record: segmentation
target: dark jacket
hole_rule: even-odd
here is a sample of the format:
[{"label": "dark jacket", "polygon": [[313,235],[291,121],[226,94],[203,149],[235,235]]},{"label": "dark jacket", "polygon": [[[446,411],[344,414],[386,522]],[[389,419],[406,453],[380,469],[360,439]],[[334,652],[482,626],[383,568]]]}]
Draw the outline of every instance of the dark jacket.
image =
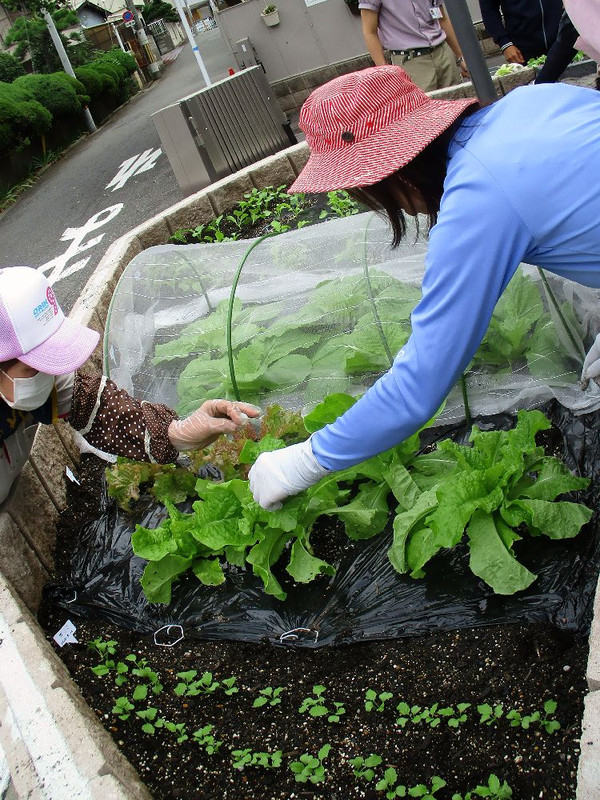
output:
[{"label": "dark jacket", "polygon": [[483,23],[487,31],[496,43],[501,47],[511,42],[521,50],[525,60],[537,57],[548,52],[556,37],[559,23],[563,9],[562,0],[479,0]]}]

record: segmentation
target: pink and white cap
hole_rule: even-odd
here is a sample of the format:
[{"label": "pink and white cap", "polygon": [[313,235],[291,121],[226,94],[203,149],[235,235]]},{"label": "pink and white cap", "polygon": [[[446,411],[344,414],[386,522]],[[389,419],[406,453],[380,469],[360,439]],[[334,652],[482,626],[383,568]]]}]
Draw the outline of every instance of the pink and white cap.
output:
[{"label": "pink and white cap", "polygon": [[93,352],[99,340],[99,333],[69,319],[62,313],[49,282],[40,271],[29,267],[17,266],[0,269],[0,362],[16,359],[41,372],[52,375],[67,374],[79,368]]}]

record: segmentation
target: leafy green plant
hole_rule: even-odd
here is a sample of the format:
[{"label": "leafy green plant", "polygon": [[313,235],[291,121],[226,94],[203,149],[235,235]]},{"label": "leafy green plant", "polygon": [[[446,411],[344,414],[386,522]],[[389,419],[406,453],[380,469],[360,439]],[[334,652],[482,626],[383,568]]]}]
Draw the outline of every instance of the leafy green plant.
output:
[{"label": "leafy green plant", "polygon": [[[266,592],[284,600],[286,595],[271,568],[284,552],[289,559],[286,569],[296,582],[309,582],[320,574],[334,574],[334,567],[313,554],[309,539],[313,525],[322,514],[340,518],[350,539],[372,538],[383,530],[390,517],[390,500],[395,504],[394,537],[388,556],[396,571],[420,578],[428,561],[442,549],[454,547],[465,538],[470,551],[470,569],[499,594],[511,594],[529,586],[537,576],[518,561],[513,546],[525,533],[557,539],[574,537],[593,514],[589,508],[557,497],[586,487],[590,480],[575,476],[556,458],[547,456],[535,440],[537,433],[550,427],[548,419],[539,411],[519,411],[515,427],[507,431],[481,431],[474,425],[468,445],[459,445],[449,439],[441,441],[433,451],[419,455],[420,439],[417,433],[398,446],[351,468],[332,474],[302,494],[288,499],[281,510],[269,513],[255,504],[246,481],[235,478],[221,483],[194,478],[196,497],[191,513],[180,512],[168,498],[168,482],[162,484],[169,517],[156,529],[137,528],[131,539],[135,554],[148,561],[141,583],[150,602],[170,603],[173,582],[190,568],[202,583],[215,586],[224,582],[223,561],[239,566],[248,563],[263,583]],[[261,452],[283,448],[291,440],[267,434],[259,441],[244,437],[221,445],[221,464],[229,457],[241,465],[252,464]],[[336,419],[356,401],[346,394],[332,394],[303,419],[307,434]],[[294,427],[297,442],[303,437]]]},{"label": "leafy green plant", "polygon": [[384,692],[378,693],[372,689],[367,689],[365,692],[365,697],[364,706],[366,711],[369,712],[373,711],[380,712],[384,712],[386,702],[392,698],[393,694],[389,692]]},{"label": "leafy green plant", "polygon": [[[498,302],[486,333],[473,359],[474,367],[493,367],[496,376],[512,372],[525,363],[532,375],[541,379],[554,379],[558,374],[565,382],[578,380],[571,362],[561,349],[556,347],[557,329],[549,311],[545,310],[540,290],[534,281],[520,270],[517,270]],[[579,346],[583,347],[581,342],[582,330],[570,304],[565,302],[558,310],[569,327],[568,335],[579,341]]]},{"label": "leafy green plant", "polygon": [[115,685],[120,686],[127,682],[127,675],[129,671],[129,667],[126,663],[115,659],[117,642],[114,640],[105,640],[98,638],[91,641],[87,645],[89,649],[97,653],[101,660],[99,664],[90,668],[93,673],[99,677],[105,676],[114,670],[116,672]]},{"label": "leafy green plant", "polygon": [[320,219],[324,219],[332,214],[337,217],[345,217],[360,213],[359,203],[344,190],[335,190],[327,193],[328,208],[323,210],[320,215]]},{"label": "leafy green plant", "polygon": [[103,663],[91,668],[92,672],[99,676],[105,676],[115,665],[114,659],[110,658],[116,654],[117,640],[105,640],[98,638],[88,642],[87,647],[98,655]]},{"label": "leafy green plant", "polygon": [[406,797],[406,786],[398,783],[398,775],[396,769],[392,767],[388,767],[385,771],[383,776],[377,783],[375,787],[376,791],[385,792],[385,796],[388,800],[392,800],[397,797]]},{"label": "leafy green plant", "polygon": [[183,743],[189,739],[185,723],[174,723],[158,716],[158,709],[152,707],[134,713],[145,723],[142,726],[142,731],[149,735],[154,735],[157,730],[163,729],[175,734],[177,744]]},{"label": "leafy green plant", "polygon": [[211,694],[221,689],[228,696],[238,693],[239,689],[235,684],[237,679],[233,676],[220,681],[214,680],[211,672],[205,672],[196,680],[198,673],[195,669],[190,671],[177,673],[176,676],[181,680],[175,687],[174,691],[177,696],[190,697],[202,694]]},{"label": "leafy green plant", "polygon": [[418,784],[409,788],[407,793],[409,797],[419,797],[423,800],[435,800],[435,796],[438,791],[446,786],[446,782],[438,776],[432,776],[431,783],[430,787],[425,784]]},{"label": "leafy green plant", "polygon": [[158,711],[156,708],[152,707],[144,710],[136,711],[136,716],[140,718],[143,722],[142,729],[143,732],[150,735],[154,735],[156,729],[162,727],[162,720],[157,719]]},{"label": "leafy green plant", "polygon": [[353,773],[355,777],[363,779],[367,781],[372,781],[375,776],[375,772],[373,768],[379,766],[382,762],[382,757],[376,754],[372,754],[365,758],[359,756],[351,759],[347,762],[353,767]]},{"label": "leafy green plant", "polygon": [[383,777],[378,782],[375,787],[377,791],[385,792],[385,797],[389,800],[393,800],[398,797],[420,797],[424,800],[435,800],[435,796],[438,791],[446,786],[446,782],[436,775],[432,778],[430,788],[425,784],[418,784],[409,788],[403,784],[398,783],[398,776],[395,768],[390,767],[385,770]]},{"label": "leafy green plant", "polygon": [[273,706],[277,705],[281,703],[281,698],[280,696],[284,690],[283,686],[274,688],[269,686],[259,690],[259,694],[260,696],[253,701],[253,707],[256,708],[261,707],[266,705]]},{"label": "leafy green plant", "polygon": [[[170,241],[183,244],[191,242],[202,243],[239,240],[245,227],[254,226],[263,222],[267,223],[267,232],[280,233],[289,230],[293,224],[299,228],[311,222],[297,218],[310,204],[303,193],[287,194],[285,184],[277,187],[269,186],[259,189],[255,188],[245,194],[242,200],[231,209],[227,213],[194,228],[176,230]],[[353,209],[357,204],[352,205],[349,195],[347,201],[338,201],[337,192],[333,192],[330,202],[337,216],[344,216],[348,213],[356,213]]]},{"label": "leafy green plant", "polygon": [[289,766],[294,775],[296,781],[302,783],[310,782],[314,784],[325,782],[326,776],[326,768],[323,763],[330,753],[331,748],[331,744],[324,744],[319,750],[316,757],[306,753],[301,755],[298,761],[291,762]]},{"label": "leafy green plant", "polygon": [[243,749],[239,750],[234,750],[231,752],[233,768],[241,771],[247,767],[251,767],[271,769],[279,768],[282,763],[282,750],[277,750],[271,753],[267,752],[254,752],[250,749]]},{"label": "leafy green plant", "polygon": [[192,735],[192,740],[202,747],[208,755],[212,755],[218,752],[223,743],[222,741],[216,739],[213,735],[214,726],[211,723],[194,732]]},{"label": "leafy green plant", "polygon": [[147,660],[143,658],[138,660],[136,654],[130,654],[124,658],[131,664],[130,670],[132,675],[146,682],[135,687],[134,696],[135,699],[146,699],[148,692],[148,687],[155,696],[163,692],[163,686],[158,675],[148,664]]},{"label": "leafy green plant", "polygon": [[467,716],[466,711],[471,707],[471,703],[459,703],[455,708],[451,707],[439,709],[438,714],[448,717],[447,721],[448,727],[458,728],[463,723],[467,721]]},{"label": "leafy green plant", "polygon": [[[405,284],[380,271],[371,271],[368,281],[364,275],[350,275],[321,282],[312,291],[306,304],[294,314],[280,315],[281,304],[243,304],[237,297],[233,305],[231,353],[226,349],[226,332],[230,309],[228,299],[221,301],[209,316],[198,320],[183,328],[179,337],[157,345],[154,360],[156,364],[177,358],[187,360],[178,380],[179,412],[184,415],[198,406],[198,386],[202,385],[204,398],[235,395],[230,366],[233,361],[237,388],[246,400],[258,401],[274,388],[289,391],[302,388],[308,399],[310,391],[318,392],[318,400],[326,393],[348,390],[350,376],[369,374],[377,375],[389,368],[393,356],[407,341],[410,331],[410,314],[420,297],[420,290],[409,284]],[[379,324],[375,324],[372,302],[377,304]],[[325,374],[327,390],[322,390]]]},{"label": "leafy green plant", "polygon": [[336,723],[340,721],[340,717],[347,712],[344,706],[341,702],[332,701],[333,707],[326,705],[324,697],[327,689],[322,685],[314,685],[312,691],[313,695],[304,698],[298,710],[300,714],[308,711],[309,715],[313,717],[327,717],[327,721],[331,723]]},{"label": "leafy green plant", "polygon": [[434,703],[429,707],[425,707],[421,709],[415,714],[412,717],[412,722],[416,724],[423,722],[433,728],[438,727],[441,723],[442,719],[438,711],[438,703]]},{"label": "leafy green plant", "polygon": [[477,705],[477,710],[480,715],[480,722],[489,726],[495,725],[504,714],[504,709],[502,704],[497,704],[493,706],[487,703]]},{"label": "leafy green plant", "polygon": [[176,743],[182,743],[190,739],[187,733],[187,729],[184,723],[174,723],[163,719],[163,724],[165,729],[170,732],[176,734]]},{"label": "leafy green plant", "polygon": [[116,698],[112,711],[120,720],[127,720],[130,716],[131,712],[136,708],[133,702],[132,704],[126,696]]},{"label": "leafy green plant", "polygon": [[500,782],[500,780],[493,772],[489,777],[486,785],[479,785],[474,789],[467,792],[464,796],[460,794],[456,793],[452,795],[452,800],[473,800],[477,797],[489,798],[492,800],[509,800],[513,795],[512,790],[506,781]]},{"label": "leafy green plant", "polygon": [[549,700],[544,703],[543,711],[536,710],[530,714],[523,714],[519,711],[515,709],[508,711],[505,718],[510,721],[510,725],[514,727],[520,727],[526,730],[530,728],[532,724],[538,723],[550,734],[559,729],[561,724],[553,717],[557,707],[557,702],[553,700]]},{"label": "leafy green plant", "polygon": [[550,427],[548,419],[539,411],[518,411],[516,427],[508,431],[481,431],[474,425],[470,437],[471,445],[459,445],[449,439],[442,441],[432,453],[418,456],[413,460],[405,497],[398,497],[402,509],[394,519],[394,542],[388,554],[393,566],[401,573],[409,572],[414,577],[422,577],[424,564],[441,549],[454,547],[466,536],[470,552],[470,569],[498,594],[511,594],[529,586],[537,576],[517,561],[513,547],[525,529],[533,536],[544,535],[551,539],[573,538],[591,517],[591,510],[577,503],[556,500],[559,495],[587,487],[590,480],[574,476],[558,459],[545,455],[543,448],[536,445],[535,438],[537,433]]}]

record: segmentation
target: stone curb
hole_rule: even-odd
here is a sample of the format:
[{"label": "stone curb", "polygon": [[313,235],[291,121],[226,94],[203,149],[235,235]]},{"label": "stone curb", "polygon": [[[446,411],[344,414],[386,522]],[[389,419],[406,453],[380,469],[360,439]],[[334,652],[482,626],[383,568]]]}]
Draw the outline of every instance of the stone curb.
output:
[{"label": "stone curb", "polygon": [[[64,469],[77,465],[78,449],[69,426],[39,426],[29,464],[0,511],[0,729],[0,779],[2,775],[2,750],[18,797],[49,797],[53,800],[146,800],[151,797],[137,774],[85,702],[52,645],[48,643],[34,616],[39,606],[43,585],[54,570],[53,554],[58,516],[65,506]],[[251,189],[292,183],[308,159],[308,146],[304,141],[219,181],[176,204],[127,233],[109,247],[72,310],[70,317],[103,333],[112,294],[127,263],[143,249],[166,242],[175,230],[206,223],[236,203]],[[600,800],[600,592],[596,593],[587,676],[590,693],[586,698],[576,800]],[[499,96],[534,78],[533,69],[494,79]],[[473,97],[473,85],[465,83],[454,89],[431,93],[437,98]],[[102,349],[100,344],[89,361],[91,369],[102,370]],[[40,737],[42,727],[51,733]]]}]

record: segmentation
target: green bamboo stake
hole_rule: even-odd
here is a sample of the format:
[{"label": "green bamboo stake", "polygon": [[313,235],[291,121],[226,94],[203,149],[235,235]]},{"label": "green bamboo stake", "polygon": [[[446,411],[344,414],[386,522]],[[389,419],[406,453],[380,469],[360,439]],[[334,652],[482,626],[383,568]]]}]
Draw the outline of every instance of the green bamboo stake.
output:
[{"label": "green bamboo stake", "polygon": [[370,217],[365,230],[363,241],[364,265],[363,270],[367,287],[367,291],[371,307],[375,321],[382,343],[391,367],[393,365],[394,357],[389,346],[376,306],[369,274],[367,260],[367,234],[369,226],[375,215]]},{"label": "green bamboo stake", "polygon": [[233,356],[232,337],[232,321],[235,296],[242,270],[251,252],[263,241],[276,234],[272,232],[264,235],[253,242],[246,252],[236,271],[230,293],[227,318],[226,339],[230,379],[233,389],[235,400],[240,401],[241,397],[237,383]]}]

